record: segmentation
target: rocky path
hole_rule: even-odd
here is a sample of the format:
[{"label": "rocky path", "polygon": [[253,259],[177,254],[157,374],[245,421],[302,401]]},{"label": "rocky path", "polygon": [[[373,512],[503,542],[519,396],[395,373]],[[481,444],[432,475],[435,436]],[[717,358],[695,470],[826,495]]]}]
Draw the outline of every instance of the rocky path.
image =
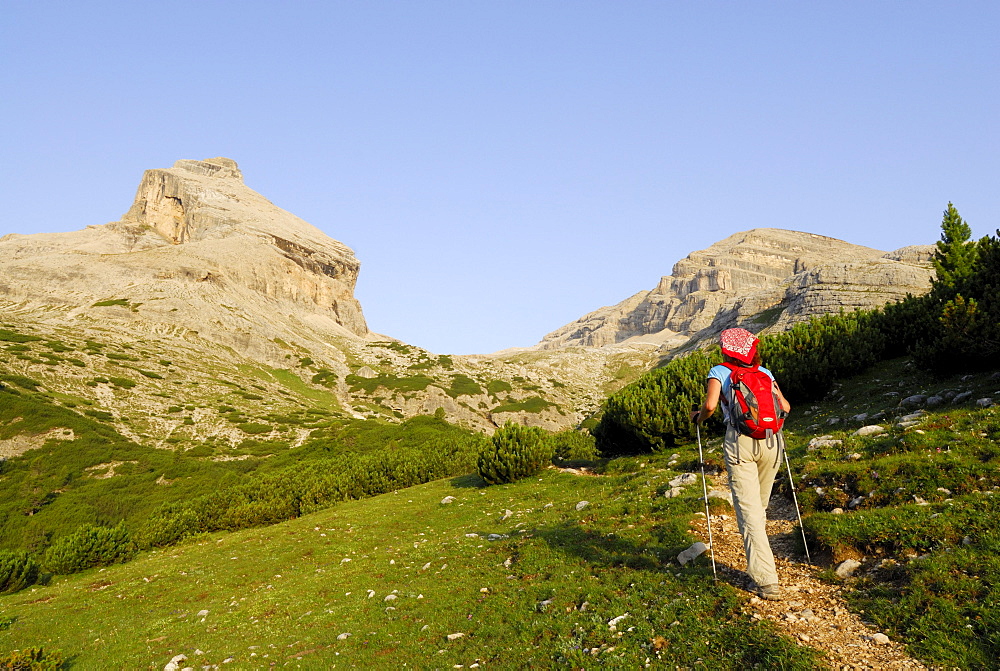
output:
[{"label": "rocky path", "polygon": [[[790,636],[825,653],[827,663],[834,669],[857,671],[872,669],[928,669],[924,664],[909,657],[902,645],[890,639],[849,611],[843,597],[841,587],[816,579],[818,567],[809,565],[797,552],[795,538],[798,533],[794,504],[776,495],[768,506],[768,531],[775,557],[784,600],[779,602],[766,601],[753,596],[745,607],[752,618],[770,620]],[[746,565],[744,552],[734,514],[712,515],[712,528],[719,579],[742,589],[751,589],[753,583],[744,572]],[[708,537],[704,519],[700,518],[694,523],[707,543]],[[728,491],[727,477],[723,472],[714,486]]]}]

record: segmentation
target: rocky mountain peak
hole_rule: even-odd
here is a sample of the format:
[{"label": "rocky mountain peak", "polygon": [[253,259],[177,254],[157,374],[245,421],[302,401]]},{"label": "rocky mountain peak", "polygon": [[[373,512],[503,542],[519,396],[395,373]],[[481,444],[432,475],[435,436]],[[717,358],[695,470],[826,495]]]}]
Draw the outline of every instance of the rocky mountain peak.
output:
[{"label": "rocky mountain peak", "polygon": [[[133,203],[120,221],[67,233],[5,236],[0,242],[0,298],[51,312],[51,306],[63,306],[69,318],[94,317],[132,320],[139,329],[186,328],[231,346],[235,340],[244,348],[254,341],[260,350],[274,347],[266,341],[290,339],[286,330],[302,324],[304,331],[366,338],[368,331],[360,306],[353,294],[360,266],[351,249],[247,187],[236,161],[226,158],[177,161],[171,168],[147,170],[142,177]],[[137,306],[131,311],[103,311],[92,308],[110,300]],[[272,315],[277,311],[285,317],[285,324],[277,324]]]},{"label": "rocky mountain peak", "polygon": [[931,273],[928,262],[930,252],[926,246],[911,246],[889,253],[816,234],[772,228],[759,228],[734,234],[702,250],[693,252],[673,265],[672,275],[662,277],[653,290],[640,292],[614,306],[601,308],[547,335],[536,347],[543,350],[568,346],[598,346],[646,343],[671,349],[700,334],[711,334],[736,323],[755,328],[784,327],[815,314],[842,309],[871,308],[902,297],[908,292],[918,294],[928,289]]}]

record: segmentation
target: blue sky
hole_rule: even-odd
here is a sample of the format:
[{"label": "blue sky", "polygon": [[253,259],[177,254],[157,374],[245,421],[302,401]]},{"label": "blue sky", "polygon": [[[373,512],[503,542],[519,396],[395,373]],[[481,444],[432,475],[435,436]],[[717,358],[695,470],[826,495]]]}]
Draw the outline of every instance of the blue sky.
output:
[{"label": "blue sky", "polygon": [[527,1],[183,2],[60,2],[5,0],[0,7],[0,203],[0,234],[74,230],[115,220],[130,206],[143,169],[171,166],[176,159],[226,156],[239,161],[248,186],[353,248],[363,264],[357,294],[372,329],[439,353],[477,353],[532,344],[560,325],[654,285],[680,258],[740,230],[769,226],[819,233],[886,250],[937,240],[942,210],[952,200],[979,237],[1000,228],[1000,5],[994,2],[753,2]]}]

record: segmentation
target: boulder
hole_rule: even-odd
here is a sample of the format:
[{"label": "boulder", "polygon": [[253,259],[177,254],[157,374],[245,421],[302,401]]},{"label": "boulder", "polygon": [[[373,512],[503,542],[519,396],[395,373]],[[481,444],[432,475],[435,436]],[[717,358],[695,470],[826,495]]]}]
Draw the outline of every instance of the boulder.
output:
[{"label": "boulder", "polygon": [[680,552],[677,556],[677,560],[682,567],[692,560],[704,553],[709,548],[704,542],[696,542],[686,549]]},{"label": "boulder", "polygon": [[882,426],[878,425],[869,425],[861,427],[851,435],[858,436],[863,436],[876,435],[885,433],[886,429]]},{"label": "boulder", "polygon": [[835,569],[835,573],[839,578],[844,579],[851,577],[861,566],[861,562],[854,559],[847,559],[839,564]]},{"label": "boulder", "polygon": [[917,408],[922,406],[926,403],[928,396],[921,394],[915,394],[917,395],[912,395],[905,398],[900,401],[900,406],[907,408]]},{"label": "boulder", "polygon": [[807,450],[813,450],[825,447],[836,447],[842,445],[843,441],[839,439],[835,439],[830,435],[824,435],[811,439],[807,446]]}]

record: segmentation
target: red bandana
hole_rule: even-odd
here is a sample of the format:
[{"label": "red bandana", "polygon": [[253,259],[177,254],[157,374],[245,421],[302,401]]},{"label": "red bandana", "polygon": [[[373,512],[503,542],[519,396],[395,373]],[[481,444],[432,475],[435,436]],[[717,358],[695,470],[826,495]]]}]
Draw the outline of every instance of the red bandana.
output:
[{"label": "red bandana", "polygon": [[723,331],[720,336],[720,343],[723,354],[733,357],[747,364],[752,364],[756,350],[758,340],[756,336],[745,329],[739,328],[734,328]]}]

